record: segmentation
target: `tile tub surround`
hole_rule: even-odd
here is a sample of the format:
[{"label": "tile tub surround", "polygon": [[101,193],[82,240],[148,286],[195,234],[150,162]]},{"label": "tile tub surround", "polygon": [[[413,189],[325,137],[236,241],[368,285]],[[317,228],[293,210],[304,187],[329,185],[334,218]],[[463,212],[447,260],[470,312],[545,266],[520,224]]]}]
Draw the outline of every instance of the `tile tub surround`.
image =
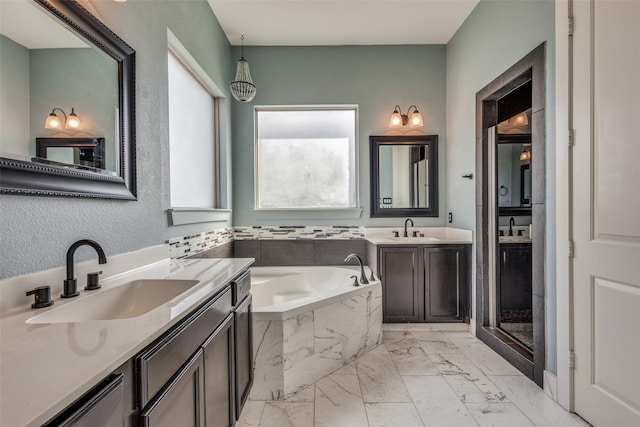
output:
[{"label": "tile tub surround", "polygon": [[339,369],[379,345],[381,341],[382,313],[382,296],[380,283],[367,287],[365,292],[350,296],[342,300],[279,320],[261,317],[259,311],[253,314],[254,381],[251,398],[261,400],[280,400],[285,399],[330,373]]},{"label": "tile tub surround", "polygon": [[532,382],[484,344],[467,332],[385,331],[383,344],[284,400],[254,399],[248,400],[236,427],[353,427],[486,426],[589,427],[581,418],[564,410]]},{"label": "tile tub surround", "polygon": [[[251,259],[167,260],[105,278],[102,282],[103,288],[89,293],[81,290],[80,296],[67,300],[61,300],[58,293],[52,295],[55,303],[51,308],[33,310],[26,299],[22,305],[2,311],[0,319],[1,334],[0,339],[0,377],[2,381],[2,398],[0,402],[0,426],[39,426],[62,410],[179,321],[205,299],[215,294],[252,263]],[[198,280],[197,284],[184,293],[141,316],[125,319],[71,323],[29,324],[24,323],[30,318],[65,305],[79,303],[96,294],[136,279],[165,279]],[[121,262],[126,265],[134,257],[128,253]],[[109,259],[112,269],[116,265],[117,255]],[[97,349],[93,351],[79,351],[79,349]]]},{"label": "tile tub surround", "polygon": [[[358,226],[240,226],[235,228],[229,227],[170,239],[164,242],[169,245],[171,259],[178,259],[201,255],[199,257],[244,257],[244,252],[258,250],[258,255],[254,256],[258,262],[261,258],[259,254],[260,248],[256,249],[250,245],[246,244],[252,241],[302,241],[306,242],[321,241],[339,241],[343,242],[352,241],[364,241],[364,227]],[[240,246],[241,255],[235,254],[235,241],[241,241],[245,244]],[[314,264],[312,257],[311,262],[305,258],[306,263]],[[327,264],[336,264],[334,260]],[[228,248],[222,248],[225,244]]]}]

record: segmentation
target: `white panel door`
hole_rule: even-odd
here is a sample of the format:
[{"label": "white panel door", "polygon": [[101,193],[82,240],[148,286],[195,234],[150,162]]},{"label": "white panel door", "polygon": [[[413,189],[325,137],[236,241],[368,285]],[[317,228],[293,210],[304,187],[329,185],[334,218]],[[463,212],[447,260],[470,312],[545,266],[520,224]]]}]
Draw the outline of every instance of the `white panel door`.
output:
[{"label": "white panel door", "polygon": [[574,5],[574,23],[573,113],[576,143],[573,149],[573,236],[575,243],[575,256],[573,261],[575,381],[575,411],[595,426],[640,426],[640,141],[638,130],[640,120],[640,0],[575,0]]}]

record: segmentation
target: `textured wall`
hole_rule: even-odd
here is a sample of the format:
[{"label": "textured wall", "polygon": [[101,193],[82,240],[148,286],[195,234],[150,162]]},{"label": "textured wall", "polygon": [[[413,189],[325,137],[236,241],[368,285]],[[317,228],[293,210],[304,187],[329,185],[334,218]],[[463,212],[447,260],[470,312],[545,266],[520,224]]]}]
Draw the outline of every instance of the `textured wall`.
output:
[{"label": "textured wall", "polygon": [[[421,129],[422,133],[439,135],[440,161],[440,218],[415,219],[416,226],[444,226],[446,207],[446,164],[445,159],[447,140],[445,136],[445,45],[410,45],[404,46],[340,46],[318,47],[244,47],[244,57],[249,62],[253,79],[257,86],[257,94],[251,104],[234,103],[232,111],[234,135],[233,153],[234,211],[234,225],[357,225],[374,226],[399,225],[403,219],[369,219],[369,135],[400,134],[388,130],[389,117],[395,105],[399,103],[404,113],[411,104],[416,104],[425,119],[425,127]],[[359,184],[360,206],[364,209],[361,218],[344,219],[332,214],[319,215],[313,212],[265,214],[254,210],[254,149],[253,118],[254,106],[279,105],[315,105],[357,104],[359,108],[358,140],[359,144]],[[240,48],[233,48],[233,58],[240,58]]]},{"label": "textured wall", "polygon": [[[475,180],[462,179],[460,175],[475,171],[475,97],[476,93],[541,43],[546,41],[546,205],[547,211],[545,265],[546,295],[546,369],[556,372],[555,236],[555,90],[555,36],[554,3],[549,0],[500,1],[482,0],[452,39],[447,46],[447,203],[449,211],[453,211],[453,226],[475,230],[476,226],[475,209]],[[475,313],[475,274],[473,300]],[[475,252],[473,256],[475,272]]]},{"label": "textured wall", "polygon": [[[187,235],[224,227],[225,223],[199,224],[169,227],[166,211],[169,207],[169,188],[167,66],[167,27],[176,36],[220,88],[226,89],[233,66],[230,61],[230,46],[216,19],[206,1],[131,1],[124,3],[101,1],[92,3],[102,20],[136,50],[137,167],[138,201],[132,202],[0,195],[0,279],[63,265],[67,248],[76,240],[82,238],[93,238],[102,245],[108,255],[126,252],[161,243],[172,237]],[[77,259],[85,259],[93,255],[85,248],[78,251]]]}]

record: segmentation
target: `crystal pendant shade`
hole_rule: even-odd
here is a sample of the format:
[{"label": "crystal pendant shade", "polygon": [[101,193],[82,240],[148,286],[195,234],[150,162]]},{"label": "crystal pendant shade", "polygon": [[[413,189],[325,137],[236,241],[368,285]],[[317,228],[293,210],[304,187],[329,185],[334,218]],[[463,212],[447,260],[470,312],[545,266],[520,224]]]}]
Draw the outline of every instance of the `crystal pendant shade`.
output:
[{"label": "crystal pendant shade", "polygon": [[249,102],[256,96],[256,87],[251,78],[248,62],[243,57],[238,61],[236,75],[234,81],[231,82],[230,86],[233,97],[240,102]]}]

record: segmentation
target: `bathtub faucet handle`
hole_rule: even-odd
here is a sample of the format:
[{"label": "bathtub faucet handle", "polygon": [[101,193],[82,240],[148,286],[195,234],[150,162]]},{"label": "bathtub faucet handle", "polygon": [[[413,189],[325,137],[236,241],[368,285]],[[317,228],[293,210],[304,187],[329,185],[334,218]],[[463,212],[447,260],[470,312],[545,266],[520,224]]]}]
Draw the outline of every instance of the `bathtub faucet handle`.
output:
[{"label": "bathtub faucet handle", "polygon": [[374,281],[376,280],[374,274],[373,270],[370,267],[371,274],[369,279],[370,281]]},{"label": "bathtub faucet handle", "polygon": [[353,286],[355,287],[359,287],[358,276],[356,275],[351,275],[353,276],[349,276],[354,279],[354,281]]}]

